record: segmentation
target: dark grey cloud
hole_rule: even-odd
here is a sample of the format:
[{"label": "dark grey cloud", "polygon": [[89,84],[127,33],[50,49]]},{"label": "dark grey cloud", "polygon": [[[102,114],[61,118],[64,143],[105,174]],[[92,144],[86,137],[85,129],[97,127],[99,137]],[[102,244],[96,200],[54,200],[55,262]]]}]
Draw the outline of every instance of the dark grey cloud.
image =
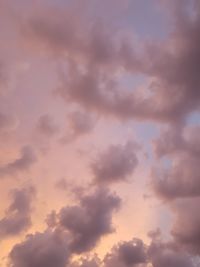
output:
[{"label": "dark grey cloud", "polygon": [[107,150],[102,153],[100,153],[96,160],[91,164],[91,168],[95,178],[96,183],[104,183],[106,184],[123,181],[126,181],[129,176],[133,173],[138,163],[137,153],[140,146],[136,143],[130,141],[123,145],[111,145]]},{"label": "dark grey cloud", "polygon": [[35,194],[35,188],[31,186],[31,187],[19,189],[16,189],[12,191],[12,197],[13,199],[11,203],[5,213],[5,215],[0,221],[0,238],[2,239],[20,234],[21,233],[28,229],[31,225],[31,220],[32,204]]},{"label": "dark grey cloud", "polygon": [[62,233],[55,231],[48,230],[42,233],[37,232],[34,234],[28,235],[25,240],[21,243],[15,245],[10,252],[9,257],[10,262],[8,266],[11,267],[66,267],[66,265],[70,256],[68,249],[67,241],[67,237]]},{"label": "dark grey cloud", "polygon": [[119,197],[115,195],[104,189],[98,189],[92,194],[80,197],[80,201],[79,205],[69,206],[62,208],[58,215],[59,221],[60,226],[69,231],[71,235],[70,247],[73,252],[80,253],[91,250],[100,240],[102,236],[112,233],[114,230],[112,223],[112,216],[115,211],[119,208],[121,202]]},{"label": "dark grey cloud", "polygon": [[34,151],[33,150],[30,146],[24,146],[21,150],[21,154],[18,158],[13,161],[2,166],[0,166],[0,177],[9,176],[11,176],[21,172],[24,171],[28,170],[36,160],[36,156]]}]

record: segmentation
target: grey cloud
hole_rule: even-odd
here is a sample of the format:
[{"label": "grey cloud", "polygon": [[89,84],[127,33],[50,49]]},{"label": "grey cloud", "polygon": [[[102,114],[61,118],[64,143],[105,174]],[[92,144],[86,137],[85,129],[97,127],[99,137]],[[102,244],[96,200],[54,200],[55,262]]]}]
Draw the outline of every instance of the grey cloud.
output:
[{"label": "grey cloud", "polygon": [[104,152],[99,154],[99,155],[95,161],[91,164],[91,168],[94,174],[95,180],[98,183],[111,183],[123,181],[126,181],[128,176],[130,176],[134,171],[138,163],[138,159],[136,154],[140,146],[136,143],[130,141],[123,145],[112,145]]},{"label": "grey cloud", "polygon": [[43,233],[36,232],[35,234],[28,235],[25,240],[21,243],[15,245],[12,249],[9,255],[9,261],[10,259],[9,267],[66,267],[66,265],[70,256],[68,249],[67,241],[67,237],[62,233],[55,231],[48,230]]},{"label": "grey cloud", "polygon": [[62,208],[58,215],[59,219],[59,223],[63,228],[68,230],[71,234],[71,239],[70,246],[71,250],[75,252],[80,253],[91,250],[94,246],[98,243],[102,236],[112,233],[114,229],[112,225],[112,216],[115,211],[119,209],[120,203],[120,198],[110,193],[104,189],[99,189],[92,194],[81,197],[79,205],[69,206]]},{"label": "grey cloud", "polygon": [[145,267],[147,262],[147,258],[146,247],[143,242],[142,240],[136,239],[131,240],[133,241],[129,241],[120,243],[111,250],[111,252],[106,255],[104,259],[104,267],[110,267],[114,266],[119,267],[131,267],[129,266],[136,267]]},{"label": "grey cloud", "polygon": [[192,260],[192,256],[191,256],[182,250],[176,247],[176,245],[168,243],[156,242],[152,242],[148,250],[148,255],[149,259],[152,264],[153,267],[195,267]]},{"label": "grey cloud", "polygon": [[[66,80],[57,91],[69,103],[76,103],[87,109],[103,114],[111,115],[122,119],[155,120],[161,122],[174,123],[184,121],[187,116],[194,111],[199,111],[199,89],[200,83],[198,71],[199,67],[199,34],[200,28],[199,5],[196,5],[194,15],[191,19],[191,13],[185,0],[177,9],[176,4],[173,12],[169,12],[173,18],[172,32],[166,36],[165,41],[139,42],[133,41],[129,38],[116,35],[113,38],[113,28],[109,25],[96,21],[94,16],[90,16],[90,0],[84,5],[79,2],[74,6],[67,6],[63,9],[53,8],[49,5],[40,4],[36,15],[29,10],[25,16],[18,15],[20,22],[21,32],[32,48],[35,46],[41,48],[44,53],[64,56],[67,60]],[[113,87],[113,79],[116,84],[115,73],[120,70],[133,74],[140,73],[154,81],[147,88],[144,95],[137,89],[126,95],[119,93],[123,90],[117,86]]]}]

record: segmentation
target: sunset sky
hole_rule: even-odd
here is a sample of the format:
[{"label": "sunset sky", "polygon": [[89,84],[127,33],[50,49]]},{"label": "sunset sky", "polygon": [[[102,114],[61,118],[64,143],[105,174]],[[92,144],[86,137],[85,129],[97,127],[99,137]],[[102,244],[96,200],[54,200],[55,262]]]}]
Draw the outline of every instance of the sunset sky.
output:
[{"label": "sunset sky", "polygon": [[0,201],[0,267],[200,267],[200,0],[0,0]]}]

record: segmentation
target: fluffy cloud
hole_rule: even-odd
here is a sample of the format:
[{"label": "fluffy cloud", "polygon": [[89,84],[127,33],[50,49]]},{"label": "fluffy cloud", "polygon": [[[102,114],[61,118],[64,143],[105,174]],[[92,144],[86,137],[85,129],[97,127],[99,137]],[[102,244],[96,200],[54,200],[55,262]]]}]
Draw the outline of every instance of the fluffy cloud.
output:
[{"label": "fluffy cloud", "polygon": [[59,223],[64,229],[68,230],[71,235],[70,247],[72,251],[79,253],[91,250],[98,243],[102,236],[112,233],[114,229],[112,225],[112,216],[115,211],[119,209],[120,203],[120,198],[117,196],[108,192],[109,191],[102,189],[98,189],[93,194],[84,196],[80,198],[80,204],[73,206],[69,206],[62,208],[58,215],[59,219]]},{"label": "fluffy cloud", "polygon": [[135,143],[131,142],[127,142],[126,144],[122,145],[112,145],[104,152],[99,155],[96,160],[92,163],[91,168],[94,174],[96,182],[99,183],[105,183],[109,184],[110,183],[123,181],[127,180],[127,177],[131,175],[135,169],[138,163],[138,161],[136,153],[138,151],[139,145]]},{"label": "fluffy cloud", "polygon": [[148,255],[149,259],[152,264],[153,267],[169,267],[167,266],[174,267],[195,267],[194,263],[193,265],[192,257],[190,256],[185,252],[177,248],[176,245],[168,243],[156,242],[152,242],[148,250]]},{"label": "fluffy cloud", "polygon": [[48,230],[43,233],[38,232],[27,236],[25,241],[21,243],[15,245],[9,255],[10,262],[9,265],[11,267],[33,267],[31,266],[38,267],[65,267],[68,261],[70,255],[68,249],[66,236],[58,231],[52,231]]},{"label": "fluffy cloud", "polygon": [[17,189],[12,191],[12,197],[13,199],[11,203],[5,213],[5,215],[0,221],[0,238],[4,238],[12,236],[17,235],[26,230],[31,226],[31,220],[32,202],[35,195],[35,188],[31,187],[27,187],[29,188]]},{"label": "fluffy cloud", "polygon": [[104,261],[104,267],[110,267],[114,266],[119,267],[127,267],[131,266],[136,267],[143,267],[147,266],[146,264],[147,260],[146,247],[143,243],[142,240],[136,239],[131,240],[133,241],[124,242],[119,244],[112,249],[111,253],[109,253],[105,256]]},{"label": "fluffy cloud", "polygon": [[[87,14],[87,5],[83,12],[85,14],[76,19],[74,13],[76,9],[68,16],[63,16],[63,12],[59,9],[46,11],[42,16],[31,18],[26,25],[29,33],[28,36],[53,52],[61,53],[68,56],[73,64],[69,64],[68,70],[66,74],[66,80],[63,85],[58,91],[66,100],[75,102],[85,107],[105,113],[125,118],[151,119],[168,122],[182,121],[191,111],[198,110],[199,104],[199,77],[198,73],[199,57],[199,50],[198,45],[199,39],[199,16],[193,16],[192,20],[186,5],[176,14],[177,18],[175,22],[172,32],[164,42],[157,43],[155,42],[142,44],[143,52],[138,54],[137,52],[138,48],[137,44],[122,38],[113,38],[110,30],[101,23],[95,23]],[[112,86],[114,78],[111,71],[106,79],[107,68],[114,70],[121,68],[132,73],[138,72],[154,79],[151,85],[146,91],[145,96],[141,96],[141,92],[136,91],[126,96],[120,94],[118,88]],[[77,61],[82,63],[84,72],[79,70],[76,63]],[[48,16],[53,13],[55,16]]]}]

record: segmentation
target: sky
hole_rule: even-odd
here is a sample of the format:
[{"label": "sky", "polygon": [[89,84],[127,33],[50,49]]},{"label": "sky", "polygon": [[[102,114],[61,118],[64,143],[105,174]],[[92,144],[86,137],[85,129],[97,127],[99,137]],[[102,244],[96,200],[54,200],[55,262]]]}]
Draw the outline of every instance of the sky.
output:
[{"label": "sky", "polygon": [[200,5],[198,0],[12,0],[0,0],[0,197],[0,267],[200,267],[200,171],[200,75]]}]

